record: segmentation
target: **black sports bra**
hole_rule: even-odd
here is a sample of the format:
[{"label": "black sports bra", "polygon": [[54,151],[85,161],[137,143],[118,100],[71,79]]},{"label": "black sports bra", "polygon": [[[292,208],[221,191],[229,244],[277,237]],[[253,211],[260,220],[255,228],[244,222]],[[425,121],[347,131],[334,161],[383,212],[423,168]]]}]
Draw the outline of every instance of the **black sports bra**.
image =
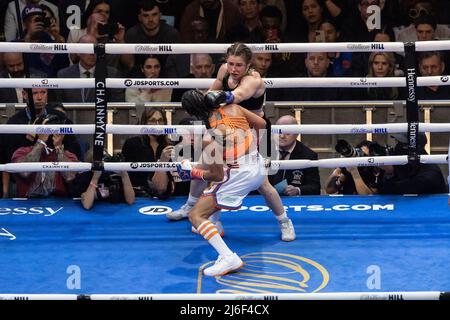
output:
[{"label": "black sports bra", "polygon": [[[238,104],[240,105],[248,110],[258,110],[262,108],[264,103],[265,97],[265,92],[266,94],[265,90],[264,92],[261,96],[256,98],[252,97],[243,101],[242,101]],[[237,88],[231,89],[228,85],[228,80],[231,74],[227,73],[226,73],[222,81],[223,89],[226,91],[232,91]]]}]

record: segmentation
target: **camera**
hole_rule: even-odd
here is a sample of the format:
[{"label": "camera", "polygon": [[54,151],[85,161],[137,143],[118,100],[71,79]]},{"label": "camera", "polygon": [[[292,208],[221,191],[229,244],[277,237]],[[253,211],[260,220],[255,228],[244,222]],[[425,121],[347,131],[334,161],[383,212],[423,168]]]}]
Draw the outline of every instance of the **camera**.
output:
[{"label": "camera", "polygon": [[49,28],[51,25],[51,18],[42,16],[37,16],[34,21],[42,24],[43,28]]},{"label": "camera", "polygon": [[117,24],[118,23],[108,23],[104,24],[102,23],[98,23],[97,25],[98,33],[100,36],[103,36],[107,35],[108,37],[108,38],[112,39],[117,32],[118,32],[119,28]]},{"label": "camera", "polygon": [[335,149],[340,154],[345,157],[364,157],[365,155],[361,148],[354,148],[345,140],[338,139],[336,144]]},{"label": "camera", "polygon": [[51,125],[52,124],[65,124],[67,119],[63,113],[55,111],[55,113],[51,113],[44,115],[42,115],[37,118],[36,119],[34,124],[43,124],[45,120],[46,122],[45,124]]},{"label": "camera", "polygon": [[376,142],[364,141],[358,145],[365,146],[369,149],[369,153],[367,156],[360,148],[351,146],[346,140],[338,140],[335,149],[338,153],[345,157],[354,157],[377,156],[387,156],[396,154],[395,150],[396,149],[388,145],[383,146]]},{"label": "camera", "polygon": [[376,142],[373,142],[369,144],[369,155],[372,156],[386,156],[393,155],[395,154],[394,149],[394,148],[388,145],[383,146]]},{"label": "camera", "polygon": [[103,156],[103,161],[106,162],[124,162],[125,160],[124,156],[120,153],[119,153],[112,155],[112,156],[108,154],[105,154],[104,158]]},{"label": "camera", "polygon": [[110,203],[118,203],[123,202],[124,198],[124,189],[121,177],[119,174],[110,174],[108,178],[106,185],[108,186],[109,192],[109,199]]}]

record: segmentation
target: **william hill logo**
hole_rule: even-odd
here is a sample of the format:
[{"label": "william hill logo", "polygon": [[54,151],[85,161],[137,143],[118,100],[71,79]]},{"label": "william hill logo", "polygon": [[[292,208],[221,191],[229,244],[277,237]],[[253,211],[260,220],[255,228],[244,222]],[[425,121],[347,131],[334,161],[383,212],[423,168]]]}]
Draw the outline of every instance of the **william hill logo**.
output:
[{"label": "william hill logo", "polygon": [[57,51],[67,51],[68,49],[67,50],[67,45],[65,44],[55,44],[54,46],[54,50]]},{"label": "william hill logo", "polygon": [[383,43],[372,43],[371,45],[371,49],[376,50],[385,50],[384,45]]},{"label": "william hill logo", "polygon": [[278,49],[278,45],[276,44],[269,44],[265,45],[265,50],[270,51],[274,50],[276,51],[280,50]]},{"label": "william hill logo", "polygon": [[160,52],[173,52],[171,45],[159,45],[158,47]]},{"label": "william hill logo", "polygon": [[387,133],[387,128],[375,128],[374,131],[374,133],[379,133],[379,134],[383,133]]}]

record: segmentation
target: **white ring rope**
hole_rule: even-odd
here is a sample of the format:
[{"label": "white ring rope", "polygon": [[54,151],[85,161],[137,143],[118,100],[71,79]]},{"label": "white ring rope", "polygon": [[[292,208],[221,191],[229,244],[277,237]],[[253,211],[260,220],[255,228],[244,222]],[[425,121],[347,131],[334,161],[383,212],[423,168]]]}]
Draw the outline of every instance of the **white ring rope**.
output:
[{"label": "white ring rope", "polygon": [[60,89],[72,89],[91,88],[95,88],[95,78],[89,78],[91,79],[83,78],[22,78],[11,78],[7,79],[3,78],[0,81],[0,88],[37,88]]},{"label": "white ring rope", "polygon": [[434,40],[432,41],[419,41],[415,42],[415,50],[419,52],[420,51],[433,51],[450,50],[450,40]]},{"label": "white ring rope", "polygon": [[450,292],[430,291],[408,291],[406,292],[335,292],[313,293],[282,293],[262,294],[258,293],[234,294],[136,294],[90,294],[86,295],[66,294],[0,294],[0,300],[232,300],[237,301],[262,300],[266,301],[285,300],[448,300]]},{"label": "white ring rope", "polygon": [[94,45],[88,43],[82,44],[84,43],[38,43],[16,42],[0,42],[0,52],[12,52],[35,53],[50,53],[59,54],[57,53],[66,54],[70,53],[83,54],[94,54]]},{"label": "white ring rope", "polygon": [[[271,132],[274,134],[318,134],[322,135],[327,134],[371,134],[402,133],[407,132],[408,123],[386,123],[384,124],[347,124],[295,125],[271,125]],[[132,134],[136,135],[145,134],[157,135],[174,134],[202,134],[206,131],[206,127],[202,125],[128,125],[106,124],[106,133],[111,134]],[[30,125],[2,124],[0,127],[0,134],[93,134],[95,131],[95,125],[91,124],[71,125]],[[450,132],[450,123],[419,123],[419,132]]]},{"label": "white ring rope", "polygon": [[[270,43],[246,44],[254,53],[265,52],[270,52],[274,53],[281,52],[367,52],[375,51],[404,52],[404,43],[400,42],[375,42],[371,43],[363,42],[358,43],[342,42],[340,43]],[[231,44],[105,44],[105,52],[108,54],[124,54],[128,53],[139,54],[179,54],[202,53],[225,53]]]},{"label": "white ring rope", "polygon": [[[376,51],[399,52],[404,52],[404,43],[400,42],[363,42],[359,43],[341,42],[336,43],[270,43],[246,44],[251,48],[253,52],[320,52],[372,52]],[[231,44],[179,44],[105,44],[105,52],[108,54],[170,54],[213,53],[225,53],[227,49]],[[94,54],[94,44],[68,43],[59,44],[53,43],[32,43],[10,42],[0,42],[0,52],[50,53],[60,54],[77,53]],[[433,41],[419,41],[415,42],[416,51],[429,51],[450,50],[450,40],[435,40]]]},{"label": "white ring rope", "polygon": [[[302,169],[315,167],[322,168],[351,167],[366,167],[392,165],[404,165],[408,163],[408,156],[403,155],[399,156],[388,156],[366,157],[344,158],[337,158],[314,160],[280,160],[266,161],[266,165],[270,163],[270,169],[279,169],[283,170]],[[0,166],[0,171],[13,172],[11,173],[28,172],[70,171],[90,171],[93,164],[84,162],[28,162],[26,163],[8,163]],[[179,162],[120,162],[112,163],[106,162],[104,165],[104,171],[124,171],[145,172],[168,171],[175,171],[176,167]],[[426,164],[434,163],[435,164],[447,164],[447,154],[443,155],[424,155],[420,156],[420,162]],[[194,166],[198,163],[193,163]]]},{"label": "white ring rope", "polygon": [[[387,77],[383,78],[371,77],[319,78],[293,77],[291,78],[263,78],[266,88],[320,88],[324,87],[341,88],[371,88],[394,87],[406,87],[406,77]],[[215,79],[193,79],[171,78],[106,78],[106,88],[111,89],[138,88],[166,89],[171,88],[190,89],[194,88],[203,89],[209,88]],[[37,88],[60,89],[70,89],[95,88],[95,79],[77,78],[11,78],[9,79],[0,79],[0,87],[5,88]],[[450,85],[449,75],[437,76],[417,77],[417,87],[432,86],[445,86]]]},{"label": "white ring rope", "polygon": [[[297,43],[253,44],[249,45],[254,52],[352,52],[383,51],[404,52],[404,44],[396,42],[378,43]],[[264,80],[268,88],[317,87],[351,87],[356,88],[379,87],[402,87],[406,85],[406,77],[391,77],[389,78],[269,78]],[[110,54],[134,53],[138,54],[159,53],[173,54],[190,53],[224,53],[230,44],[105,44],[105,52]],[[407,156],[390,156],[384,157],[343,158],[336,159],[306,160],[272,161],[270,166],[281,169],[320,167],[330,168],[342,166],[379,166],[391,164],[404,164],[408,162]],[[275,133],[297,133],[323,134],[350,133],[392,133],[405,132],[408,124],[385,124],[381,125],[312,125],[273,127]],[[153,88],[208,88],[215,79],[117,79],[107,78],[106,88],[126,88],[130,87]],[[0,88],[45,88],[62,89],[95,88],[95,79],[30,78],[32,79],[0,79]],[[51,44],[29,43],[6,43],[0,43],[0,52],[78,53],[94,53],[94,44]],[[95,130],[95,125],[65,125],[27,126],[1,125],[0,129],[5,133],[84,134],[92,134]],[[58,163],[10,163],[0,166],[2,171],[17,172],[48,171],[87,171],[92,169],[91,163]],[[150,126],[108,125],[106,133],[127,134],[171,134],[190,129],[164,126],[157,128]],[[105,170],[116,170],[169,171],[174,169],[173,163],[164,168],[160,162],[158,168],[154,164],[146,165],[127,163],[104,163]],[[418,42],[416,46],[417,51],[450,49],[450,41],[432,41],[428,42]],[[439,77],[417,77],[417,86],[448,85],[449,76]],[[423,158],[440,164],[446,155],[436,155]],[[434,124],[422,124],[419,129],[431,131]],[[447,131],[450,124],[437,124],[440,132]],[[195,133],[199,133],[199,128],[192,128]]]}]

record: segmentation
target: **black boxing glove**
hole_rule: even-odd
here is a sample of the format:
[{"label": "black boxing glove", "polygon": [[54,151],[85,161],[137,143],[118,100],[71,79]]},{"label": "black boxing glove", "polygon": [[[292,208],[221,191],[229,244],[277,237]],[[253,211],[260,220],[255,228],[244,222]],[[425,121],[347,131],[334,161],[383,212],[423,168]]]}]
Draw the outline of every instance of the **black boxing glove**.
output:
[{"label": "black boxing glove", "polygon": [[229,104],[229,103],[233,102],[234,98],[234,97],[231,91],[223,91],[220,90],[216,91],[208,91],[205,96],[205,102],[209,109],[210,108],[217,108],[220,104],[225,103]]}]

